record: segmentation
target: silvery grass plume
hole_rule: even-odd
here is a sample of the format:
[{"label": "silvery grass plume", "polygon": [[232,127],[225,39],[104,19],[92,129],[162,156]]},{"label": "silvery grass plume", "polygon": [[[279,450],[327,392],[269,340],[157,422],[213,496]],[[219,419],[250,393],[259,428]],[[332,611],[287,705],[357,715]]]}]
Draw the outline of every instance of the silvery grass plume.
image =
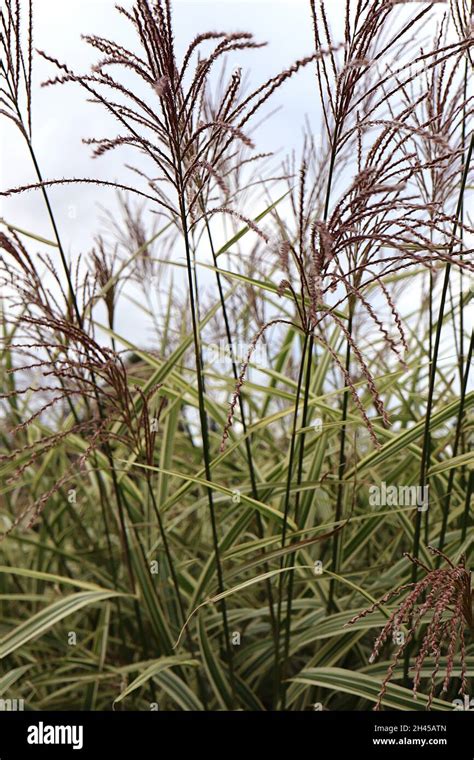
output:
[{"label": "silvery grass plume", "polygon": [[[28,0],[27,7],[27,12],[25,20],[20,12],[21,5],[19,0],[5,0],[4,7],[0,9],[0,80],[2,84],[0,102],[0,114],[14,123],[20,130],[27,140],[31,138],[32,128],[32,75],[33,53],[33,19],[32,0]],[[23,45],[23,26],[26,26],[25,43]]]},{"label": "silvery grass plume", "polygon": [[166,247],[163,243],[163,234],[156,223],[147,224],[146,215],[146,202],[134,202],[124,194],[118,193],[117,198],[119,214],[112,210],[104,208],[103,222],[107,235],[107,239],[121,265],[128,263],[127,269],[129,278],[141,285],[146,289],[161,279],[163,264],[161,260],[156,261],[154,239],[160,236],[160,259],[168,260],[174,243],[175,234],[166,237]]},{"label": "silvery grass plume", "polygon": [[[386,281],[411,269],[425,268],[433,277],[447,264],[472,273],[472,251],[464,241],[474,228],[461,219],[452,205],[467,156],[466,136],[461,117],[470,121],[473,98],[464,91],[461,64],[474,43],[470,29],[457,42],[447,42],[448,19],[444,17],[430,49],[418,49],[414,35],[430,10],[426,7],[403,24],[395,15],[393,37],[385,39],[387,23],[394,10],[392,3],[346,4],[345,39],[340,51],[335,50],[324,4],[311,4],[317,55],[325,47],[331,52],[315,57],[317,85],[323,112],[323,140],[320,148],[308,129],[297,180],[289,185],[293,224],[276,215],[282,240],[275,245],[276,261],[282,276],[278,293],[294,301],[294,319],[275,317],[261,326],[252,341],[233,394],[221,444],[223,449],[253,353],[268,327],[286,323],[313,337],[329,351],[348,388],[375,445],[379,445],[374,428],[356,388],[357,381],[367,386],[376,411],[385,426],[389,425],[388,415],[371,371],[369,359],[357,341],[356,317],[373,327],[388,351],[404,366],[407,343],[402,317]],[[350,347],[353,369],[345,365],[328,340],[328,327],[338,327]],[[409,59],[397,65],[397,54],[403,45],[410,51]],[[285,174],[295,176],[295,160],[285,165]]]},{"label": "silvery grass plume", "polygon": [[[141,52],[133,52],[114,41],[93,35],[86,35],[83,40],[103,55],[90,74],[77,74],[66,65],[44,52],[39,53],[59,69],[59,76],[44,82],[44,86],[76,82],[86,91],[91,102],[101,105],[114,119],[122,130],[121,134],[99,138],[86,138],[85,142],[93,146],[95,157],[123,147],[131,147],[149,160],[149,172],[135,166],[126,166],[146,184],[140,187],[92,178],[57,179],[6,190],[3,195],[68,183],[90,183],[130,191],[153,203],[153,207],[189,229],[204,217],[208,218],[218,213],[236,214],[244,218],[237,210],[226,205],[227,189],[226,174],[230,157],[243,146],[253,149],[253,142],[245,131],[253,117],[281,85],[304,67],[329,51],[323,50],[299,60],[246,95],[242,95],[242,71],[236,68],[222,88],[219,101],[209,105],[208,89],[211,73],[227,54],[262,47],[249,32],[228,33],[213,31],[198,34],[188,47],[181,61],[176,59],[172,22],[172,6],[170,0],[136,0],[131,11],[117,5],[117,11],[133,25]],[[210,185],[220,188],[225,203],[212,208],[200,205],[204,190]],[[138,88],[125,84],[112,74],[115,69],[137,78]],[[201,51],[210,45],[214,47],[205,56]],[[237,161],[234,171],[241,165]]]},{"label": "silvery grass plume", "polygon": [[[21,306],[20,316],[3,317],[12,338],[3,341],[3,349],[12,355],[12,366],[6,370],[9,389],[0,395],[6,419],[12,421],[7,433],[11,441],[11,451],[0,456],[0,462],[13,462],[17,465],[7,481],[13,485],[33,465],[61,445],[66,444],[78,434],[86,441],[83,453],[73,456],[71,463],[48,491],[43,493],[32,503],[29,498],[22,499],[9,532],[18,525],[32,526],[37,520],[51,496],[76,477],[97,451],[104,450],[109,454],[111,446],[117,442],[127,443],[128,448],[139,452],[143,445],[143,418],[142,403],[150,403],[158,388],[152,387],[145,397],[133,393],[129,383],[127,368],[122,355],[109,347],[100,344],[94,335],[91,311],[111,273],[104,250],[94,252],[92,256],[96,271],[95,277],[80,275],[80,260],[74,276],[75,291],[79,301],[82,293],[81,327],[73,319],[70,300],[49,257],[37,255],[49,277],[39,273],[29,253],[13,230],[0,234],[0,282],[5,291],[10,314],[15,315]],[[18,422],[18,401],[26,397],[31,399],[30,414]],[[113,287],[105,301],[113,325],[114,291]],[[27,433],[33,426],[39,434],[32,436]],[[58,432],[50,432],[56,425]]]},{"label": "silvery grass plume", "polygon": [[374,709],[379,710],[389,683],[402,656],[422,624],[426,625],[414,666],[413,691],[415,698],[419,690],[423,666],[427,657],[432,656],[434,660],[431,673],[431,682],[427,705],[429,710],[434,698],[443,647],[446,653],[446,669],[440,695],[446,693],[453,675],[458,643],[461,674],[460,694],[465,695],[467,690],[465,638],[465,627],[474,633],[474,625],[472,604],[471,573],[465,566],[465,556],[461,557],[459,564],[455,566],[448,556],[428,545],[430,552],[444,559],[448,567],[432,570],[408,553],[403,555],[425,571],[426,575],[419,581],[402,585],[386,594],[377,602],[352,618],[345,626],[350,625],[378,609],[403,592],[408,592],[392,613],[376,640],[369,661],[374,661],[389,638],[406,626],[406,631],[385,676]]}]

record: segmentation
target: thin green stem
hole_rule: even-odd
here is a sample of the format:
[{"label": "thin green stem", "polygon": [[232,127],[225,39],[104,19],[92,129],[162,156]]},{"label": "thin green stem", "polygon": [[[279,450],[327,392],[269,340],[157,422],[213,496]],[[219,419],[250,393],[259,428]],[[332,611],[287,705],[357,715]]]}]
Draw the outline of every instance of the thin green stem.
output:
[{"label": "thin green stem", "polygon": [[[444,314],[451,269],[449,261],[446,266],[438,314],[435,338],[429,376],[429,386],[423,438],[420,473],[420,488],[426,488],[428,481],[428,476],[430,429],[431,418],[434,400],[434,392],[441,337],[444,319]],[[455,243],[455,239],[463,204],[463,198],[469,172],[471,158],[474,145],[474,134],[472,134],[464,166],[452,235],[452,239],[448,256],[452,255]],[[418,559],[420,544],[420,536],[422,512],[418,510],[416,514],[413,550],[413,556]],[[418,571],[416,563],[412,565],[412,581],[416,582]]]},{"label": "thin green stem", "polygon": [[[462,427],[464,419],[464,409],[468,383],[469,373],[472,360],[474,337],[474,330],[471,336],[461,390],[458,415],[452,453],[454,459],[457,455],[461,437]],[[443,501],[443,512],[442,523],[438,547],[441,552],[444,547],[446,533],[454,479],[456,470],[453,466],[449,472],[446,494]],[[437,564],[439,568],[441,557],[437,557]]]},{"label": "thin green stem", "polygon": [[[345,388],[343,396],[342,415],[342,423],[339,452],[338,469],[338,484],[336,501],[335,522],[339,521],[342,515],[344,499],[344,475],[346,463],[346,425],[348,412],[349,394],[348,388]],[[332,566],[333,572],[338,573],[339,569],[340,549],[340,535],[336,534],[333,539]],[[335,609],[335,603],[334,599],[335,591],[335,579],[331,578],[329,586],[327,611],[330,613]],[[346,374],[349,374],[351,359],[351,346],[348,340],[346,346],[345,369]],[[350,302],[348,326],[348,335],[352,336],[353,316],[353,302],[351,298]]]},{"label": "thin green stem", "polygon": [[[289,570],[287,601],[286,628],[285,633],[284,652],[282,670],[282,684],[281,709],[284,710],[286,706],[286,700],[287,686],[285,682],[286,669],[288,664],[290,647],[292,607],[294,582],[294,570]],[[315,335],[311,334],[308,345],[304,396],[301,426],[304,430],[308,425],[309,391],[311,381],[311,376],[313,360],[314,336]],[[306,435],[303,431],[299,438],[299,452],[297,474],[297,485],[300,486],[302,482],[304,458],[305,437]],[[295,501],[295,522],[298,528],[300,499],[301,493],[297,490]],[[288,565],[292,568],[295,564],[295,553],[292,553],[288,560]]]},{"label": "thin green stem", "polygon": [[[178,160],[177,173],[179,181],[179,202],[181,223],[184,241],[187,267],[187,274],[192,325],[198,389],[198,402],[206,479],[210,482],[212,478],[210,462],[210,450],[207,415],[205,407],[205,400],[203,380],[203,370],[201,358],[201,347],[194,292],[193,266],[187,221],[187,217],[185,201],[185,190],[179,161]],[[218,585],[218,593],[222,593],[224,589],[223,573],[220,555],[218,535],[212,489],[206,488],[207,494]],[[220,603],[220,608],[222,617],[228,668],[233,697],[235,700],[235,682],[233,664],[233,654],[231,645],[226,602],[224,598]]]},{"label": "thin green stem", "polygon": [[[305,360],[308,343],[308,334],[305,333],[302,351],[302,358],[299,369],[291,435],[288,461],[288,465],[284,503],[284,510],[282,527],[281,546],[283,549],[286,545],[292,479],[296,449],[296,440],[298,425],[299,408],[303,381]],[[281,679],[280,647],[281,629],[281,614],[284,582],[283,578],[284,572],[279,575],[278,591],[277,614],[276,622],[277,624],[277,632],[275,652],[275,709],[280,699]],[[280,569],[283,569],[284,562],[283,557],[280,561]]]}]

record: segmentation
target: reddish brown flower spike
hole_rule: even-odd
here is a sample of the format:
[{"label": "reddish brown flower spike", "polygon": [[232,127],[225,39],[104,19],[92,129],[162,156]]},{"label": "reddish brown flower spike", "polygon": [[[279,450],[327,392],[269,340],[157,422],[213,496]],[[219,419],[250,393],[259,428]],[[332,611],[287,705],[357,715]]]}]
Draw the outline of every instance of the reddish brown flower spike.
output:
[{"label": "reddish brown flower spike", "polygon": [[458,645],[461,670],[461,685],[459,693],[465,695],[467,685],[467,668],[465,656],[464,631],[467,626],[473,632],[471,576],[462,556],[458,565],[454,565],[448,557],[429,545],[430,552],[444,559],[448,567],[431,570],[409,554],[404,554],[427,573],[420,581],[402,585],[390,591],[380,600],[351,619],[346,625],[350,625],[374,611],[404,591],[409,591],[391,614],[375,642],[370,659],[370,663],[376,659],[385,643],[405,626],[404,634],[383,681],[374,710],[379,710],[396,667],[419,628],[425,623],[426,627],[413,668],[413,693],[416,698],[422,676],[422,671],[426,658],[431,655],[433,659],[427,709],[431,707],[435,695],[436,677],[440,669],[441,652],[445,648],[446,660],[445,676],[440,695],[447,691],[453,672]]}]

